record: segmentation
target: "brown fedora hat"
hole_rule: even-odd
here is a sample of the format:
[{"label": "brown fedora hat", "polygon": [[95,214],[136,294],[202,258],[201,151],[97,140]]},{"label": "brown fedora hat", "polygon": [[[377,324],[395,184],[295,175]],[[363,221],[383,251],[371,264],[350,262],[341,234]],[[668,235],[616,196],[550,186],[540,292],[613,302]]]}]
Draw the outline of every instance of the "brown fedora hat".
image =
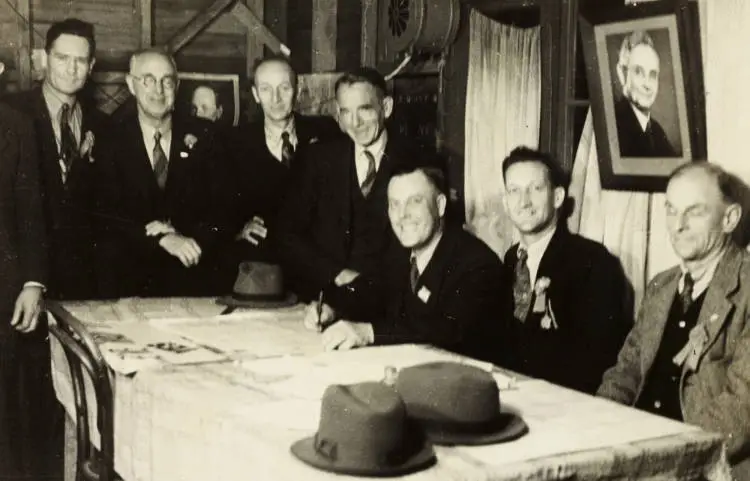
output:
[{"label": "brown fedora hat", "polygon": [[298,300],[292,292],[286,292],[282,270],[279,265],[261,262],[244,261],[240,263],[232,294],[216,299],[218,304],[234,307],[257,308],[276,308],[294,305]]},{"label": "brown fedora hat", "polygon": [[500,443],[516,439],[528,432],[528,427],[521,417],[512,413],[501,412],[499,390],[495,381],[490,373],[473,366],[452,362],[433,362],[406,368],[399,372],[395,386],[407,407],[409,416],[420,423],[433,443],[443,445],[476,445]]},{"label": "brown fedora hat", "polygon": [[292,454],[307,464],[319,469],[336,473],[360,476],[380,477],[399,476],[425,469],[436,462],[433,448],[426,440],[424,433],[417,424],[409,420],[403,401],[392,387],[379,382],[367,382],[353,385],[332,385],[327,388],[322,399],[319,427],[315,435],[298,441],[291,446]]}]

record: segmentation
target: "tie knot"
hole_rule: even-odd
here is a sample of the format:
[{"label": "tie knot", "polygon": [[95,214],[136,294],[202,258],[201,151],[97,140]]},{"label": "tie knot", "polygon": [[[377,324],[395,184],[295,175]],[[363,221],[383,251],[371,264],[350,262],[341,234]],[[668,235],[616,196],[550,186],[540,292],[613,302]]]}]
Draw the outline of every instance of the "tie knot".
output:
[{"label": "tie knot", "polygon": [[290,140],[290,136],[289,132],[285,131],[284,130],[281,134],[281,138],[283,142],[289,142]]},{"label": "tie knot", "polygon": [[61,108],[61,120],[64,122],[68,122],[69,117],[71,110],[70,104],[64,103],[63,104]]},{"label": "tie knot", "polygon": [[156,143],[159,143],[162,137],[162,136],[161,132],[157,130],[154,135],[154,139]]},{"label": "tie knot", "polygon": [[365,149],[364,151],[363,149],[363,155],[368,161],[369,162],[374,163],[375,159],[374,156],[369,150]]},{"label": "tie knot", "polygon": [[521,262],[525,262],[528,258],[528,253],[526,249],[522,247],[519,247],[517,253],[517,257],[520,263]]},{"label": "tie knot", "polygon": [[683,280],[683,292],[687,291],[688,292],[692,293],[694,286],[694,280],[690,274],[691,273],[685,273]]}]

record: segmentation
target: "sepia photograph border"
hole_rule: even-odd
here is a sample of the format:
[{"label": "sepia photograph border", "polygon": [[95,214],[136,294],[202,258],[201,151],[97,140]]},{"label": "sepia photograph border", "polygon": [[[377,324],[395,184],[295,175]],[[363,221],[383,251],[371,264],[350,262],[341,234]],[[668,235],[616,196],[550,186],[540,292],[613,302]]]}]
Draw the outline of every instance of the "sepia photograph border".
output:
[{"label": "sepia photograph border", "polygon": [[[602,188],[610,189],[653,192],[664,191],[668,175],[673,169],[686,162],[706,160],[705,107],[698,11],[696,3],[685,0],[667,0],[632,5],[609,10],[598,9],[582,13],[580,20],[580,29],[593,117]],[[614,111],[614,82],[606,39],[613,35],[622,35],[637,30],[655,30],[668,29],[672,62],[667,67],[672,69],[682,156],[678,157],[621,157]],[[657,95],[673,94],[671,92],[661,92]]]}]

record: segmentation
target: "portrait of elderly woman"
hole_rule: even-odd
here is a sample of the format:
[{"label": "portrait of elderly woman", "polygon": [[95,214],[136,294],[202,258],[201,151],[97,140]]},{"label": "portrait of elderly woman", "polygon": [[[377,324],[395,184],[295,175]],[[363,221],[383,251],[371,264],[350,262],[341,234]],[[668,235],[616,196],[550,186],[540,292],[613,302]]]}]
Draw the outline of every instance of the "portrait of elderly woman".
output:
[{"label": "portrait of elderly woman", "polygon": [[[613,89],[615,97],[614,105],[618,143],[621,157],[681,157],[682,153],[680,134],[676,127],[677,115],[673,76],[667,75],[672,59],[666,54],[660,56],[651,33],[643,30],[637,30],[625,35],[621,40],[615,68],[617,88]],[[668,134],[660,119],[672,130]],[[663,29],[664,38],[668,40],[667,31]],[[662,100],[659,105],[657,99]]]}]

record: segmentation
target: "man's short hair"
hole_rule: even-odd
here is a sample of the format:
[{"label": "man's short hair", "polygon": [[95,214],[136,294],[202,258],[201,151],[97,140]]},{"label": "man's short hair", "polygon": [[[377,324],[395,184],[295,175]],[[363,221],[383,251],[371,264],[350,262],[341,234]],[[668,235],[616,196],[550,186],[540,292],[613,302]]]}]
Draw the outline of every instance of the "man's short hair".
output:
[{"label": "man's short hair", "polygon": [[143,49],[132,54],[129,63],[129,69],[132,73],[135,65],[141,57],[149,55],[157,55],[162,57],[166,59],[171,65],[175,73],[179,72],[178,71],[176,62],[172,54],[171,54],[166,50],[162,48],[156,47],[149,48]]},{"label": "man's short hair", "polygon": [[546,168],[548,179],[554,188],[561,187],[567,190],[568,184],[567,176],[559,165],[550,154],[546,153],[523,146],[514,148],[507,157],[503,160],[502,167],[503,178],[506,179],[506,174],[508,170],[512,165],[525,162],[535,162],[541,164]]},{"label": "man's short hair", "polygon": [[96,46],[94,35],[94,26],[90,23],[81,20],[76,18],[69,18],[51,25],[46,34],[45,51],[49,53],[54,43],[61,35],[65,34],[74,35],[86,39],[89,45],[89,58],[93,58],[95,54]]},{"label": "man's short hair", "polygon": [[448,194],[448,188],[445,173],[443,169],[433,163],[420,162],[416,161],[407,162],[395,168],[391,175],[391,179],[402,176],[408,175],[416,172],[420,172],[426,177],[428,181],[438,192],[447,196]]},{"label": "man's short hair", "polygon": [[620,47],[617,65],[617,69],[621,73],[620,77],[622,82],[624,83],[626,71],[629,64],[629,60],[632,50],[639,45],[647,45],[658,55],[652,37],[644,30],[635,30],[624,37]]},{"label": "man's short hair", "polygon": [[362,67],[344,73],[335,83],[334,91],[337,96],[339,92],[339,89],[343,86],[348,86],[359,83],[365,83],[371,85],[377,92],[380,99],[388,95],[388,91],[387,84],[383,76],[375,69],[367,67]]},{"label": "man's short hair", "polygon": [[275,53],[256,59],[251,70],[251,83],[256,86],[256,74],[258,70],[262,65],[273,62],[281,63],[287,66],[290,70],[294,86],[296,86],[298,81],[298,74],[296,70],[293,66],[289,57],[280,53]]},{"label": "man's short hair", "polygon": [[743,198],[741,181],[735,176],[726,171],[716,164],[705,161],[700,162],[691,162],[685,163],[679,166],[671,172],[668,178],[668,185],[673,180],[682,176],[694,170],[700,170],[706,174],[714,180],[723,200],[727,204],[742,203]]}]

